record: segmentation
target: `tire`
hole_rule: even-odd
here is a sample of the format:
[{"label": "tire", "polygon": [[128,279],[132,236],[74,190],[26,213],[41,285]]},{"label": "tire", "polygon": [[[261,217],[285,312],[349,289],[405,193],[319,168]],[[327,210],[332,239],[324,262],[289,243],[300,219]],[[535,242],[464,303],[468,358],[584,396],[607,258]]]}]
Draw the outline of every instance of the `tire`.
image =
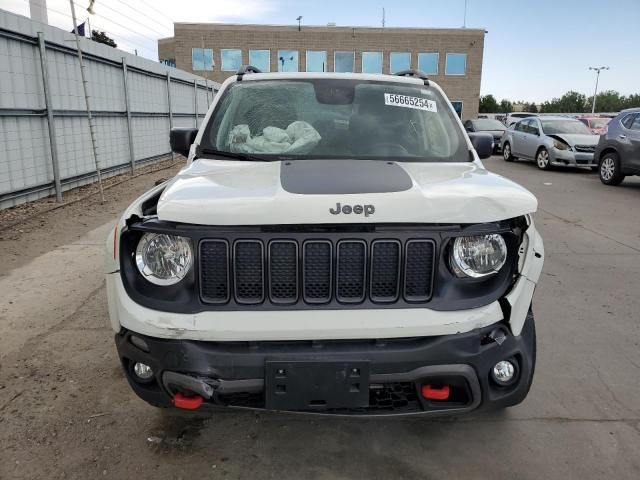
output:
[{"label": "tire", "polygon": [[505,142],[502,149],[503,151],[503,157],[505,161],[510,162],[514,161],[515,157],[512,154],[511,148],[509,143]]},{"label": "tire", "polygon": [[546,148],[542,147],[544,148],[540,148],[536,154],[536,164],[539,169],[544,170],[551,170],[552,168],[550,161],[549,154]]},{"label": "tire", "polygon": [[600,179],[603,184],[612,186],[619,185],[624,180],[625,176],[621,171],[620,160],[618,154],[614,152],[611,152],[604,155],[600,161],[598,170]]}]

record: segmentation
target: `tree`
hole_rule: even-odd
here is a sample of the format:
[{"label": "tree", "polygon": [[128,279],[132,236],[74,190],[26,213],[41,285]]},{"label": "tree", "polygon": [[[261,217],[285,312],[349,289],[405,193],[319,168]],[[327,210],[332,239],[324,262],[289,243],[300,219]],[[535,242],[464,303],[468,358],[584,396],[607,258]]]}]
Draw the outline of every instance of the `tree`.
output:
[{"label": "tree", "polygon": [[547,101],[542,104],[541,112],[546,113],[582,113],[587,111],[588,105],[586,95],[574,91],[570,91],[558,98],[554,98],[550,101]]},{"label": "tree", "polygon": [[536,104],[535,103],[531,103],[528,108],[528,111],[532,113],[538,113],[538,109]]},{"label": "tree", "polygon": [[490,94],[480,97],[479,112],[482,113],[498,113],[499,106],[494,96]]},{"label": "tree", "polygon": [[557,111],[563,113],[582,113],[586,111],[587,105],[587,99],[585,95],[578,92],[573,91],[569,91],[559,98],[557,104]]},{"label": "tree", "polygon": [[91,39],[96,42],[104,44],[116,48],[117,46],[116,42],[105,33],[104,31],[92,30]]},{"label": "tree", "polygon": [[633,94],[626,97],[622,97],[624,101],[622,105],[621,104],[621,109],[632,108],[640,107],[640,94]]},{"label": "tree", "polygon": [[510,100],[504,99],[502,100],[501,100],[499,108],[501,113],[511,113],[513,110],[513,105]]}]

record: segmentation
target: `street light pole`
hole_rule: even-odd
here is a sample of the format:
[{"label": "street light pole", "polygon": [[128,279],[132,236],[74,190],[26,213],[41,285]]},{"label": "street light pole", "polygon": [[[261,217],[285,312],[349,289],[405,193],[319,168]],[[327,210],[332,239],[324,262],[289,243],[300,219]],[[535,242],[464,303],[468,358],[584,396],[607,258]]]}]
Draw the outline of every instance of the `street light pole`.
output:
[{"label": "street light pole", "polygon": [[464,16],[463,27],[461,28],[466,28],[467,9],[467,4],[468,0],[465,0],[464,12]]},{"label": "street light pole", "polygon": [[301,31],[301,21],[303,17],[302,16],[298,16],[296,19],[298,22],[298,30]]},{"label": "street light pole", "polygon": [[592,114],[595,114],[596,101],[598,86],[600,72],[603,70],[607,70],[611,67],[606,66],[603,66],[599,67],[589,67],[589,70],[593,70],[597,73],[594,93],[592,105]]}]

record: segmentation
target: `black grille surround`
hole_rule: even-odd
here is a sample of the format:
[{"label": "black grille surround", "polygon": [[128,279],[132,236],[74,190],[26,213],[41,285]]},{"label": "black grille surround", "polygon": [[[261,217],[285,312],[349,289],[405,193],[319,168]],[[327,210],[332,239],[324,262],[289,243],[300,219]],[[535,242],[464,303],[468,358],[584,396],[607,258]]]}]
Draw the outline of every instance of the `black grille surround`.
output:
[{"label": "black grille surround", "polygon": [[276,305],[292,305],[297,303],[320,305],[335,301],[341,304],[360,304],[368,298],[373,303],[395,303],[402,295],[409,302],[427,302],[430,298],[433,285],[435,258],[435,241],[431,239],[407,240],[405,249],[398,239],[375,239],[370,242],[360,239],[342,239],[334,242],[324,239],[302,240],[302,246],[294,239],[274,239],[263,242],[257,239],[227,239],[202,239],[199,246],[200,296],[204,303],[218,304],[230,302],[245,305],[267,302]]},{"label": "black grille surround", "polygon": [[[399,224],[238,226],[214,227],[178,224],[148,219],[132,224],[123,230],[120,244],[121,276],[128,295],[137,303],[156,310],[179,313],[195,313],[207,311],[278,310],[325,310],[423,308],[444,311],[481,307],[498,299],[506,293],[513,284],[517,262],[517,252],[525,226],[516,219],[495,223],[472,225],[403,225]],[[148,282],[137,271],[134,252],[140,238],[145,232],[165,233],[190,237],[195,261],[188,278],[171,287],[159,287]],[[507,263],[498,274],[483,279],[457,278],[449,267],[449,253],[453,238],[463,235],[477,235],[483,233],[502,233],[508,248]]]}]

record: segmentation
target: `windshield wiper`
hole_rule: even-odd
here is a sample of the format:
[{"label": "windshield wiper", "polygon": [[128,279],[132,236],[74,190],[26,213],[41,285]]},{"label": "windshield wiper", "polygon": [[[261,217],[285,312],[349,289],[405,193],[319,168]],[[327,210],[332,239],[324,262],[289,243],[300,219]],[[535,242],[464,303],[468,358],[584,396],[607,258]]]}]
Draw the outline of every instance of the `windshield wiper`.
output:
[{"label": "windshield wiper", "polygon": [[212,149],[199,149],[197,154],[212,155],[221,157],[245,161],[255,161],[270,162],[271,160],[261,157],[249,154],[231,152],[223,151]]}]

